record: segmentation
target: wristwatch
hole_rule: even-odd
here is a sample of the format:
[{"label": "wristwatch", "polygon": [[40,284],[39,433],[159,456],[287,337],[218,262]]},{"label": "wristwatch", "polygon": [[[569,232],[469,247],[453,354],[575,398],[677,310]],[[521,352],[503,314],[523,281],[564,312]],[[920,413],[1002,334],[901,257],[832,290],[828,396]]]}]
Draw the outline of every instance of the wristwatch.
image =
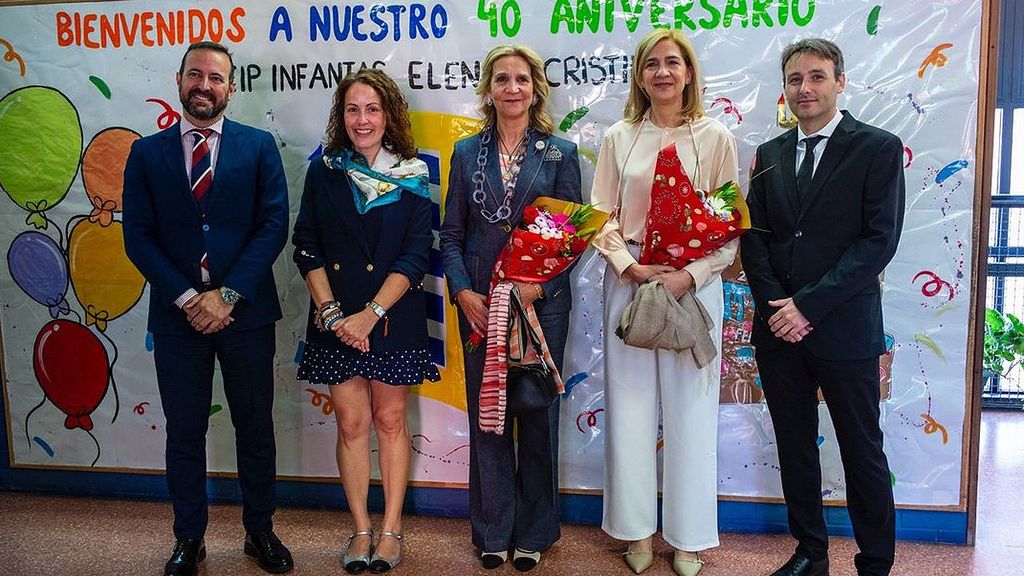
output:
[{"label": "wristwatch", "polygon": [[241,298],[241,294],[227,287],[223,286],[219,288],[220,297],[225,303],[229,305],[235,305]]},{"label": "wristwatch", "polygon": [[370,301],[366,303],[365,307],[369,309],[379,318],[384,318],[388,312],[384,307],[373,301]]}]

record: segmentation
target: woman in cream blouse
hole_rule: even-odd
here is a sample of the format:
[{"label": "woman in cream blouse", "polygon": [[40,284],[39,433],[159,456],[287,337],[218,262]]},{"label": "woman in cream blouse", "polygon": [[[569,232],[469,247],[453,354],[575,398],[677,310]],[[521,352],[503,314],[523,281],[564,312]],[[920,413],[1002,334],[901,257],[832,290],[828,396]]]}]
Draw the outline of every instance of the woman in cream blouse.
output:
[{"label": "woman in cream blouse", "polygon": [[720,359],[699,370],[690,354],[628,347],[615,333],[621,313],[641,283],[658,279],[677,297],[692,288],[713,319],[712,339],[720,353],[723,307],[721,272],[735,259],[738,239],[678,269],[664,265],[638,263],[659,152],[673,142],[683,170],[697,190],[710,191],[729,181],[737,181],[738,167],[734,138],[720,122],[704,116],[696,55],[688,40],[677,30],[658,29],[648,34],[637,46],[632,66],[632,83],[625,118],[609,128],[602,143],[591,198],[596,205],[619,208],[593,241],[608,263],[604,284],[604,306],[606,461],[603,528],[612,537],[630,542],[624,560],[638,574],[653,564],[652,537],[657,529],[659,411],[663,422],[662,477],[664,539],[675,548],[673,568],[681,576],[695,576],[705,564],[697,552],[718,546],[716,455]]}]

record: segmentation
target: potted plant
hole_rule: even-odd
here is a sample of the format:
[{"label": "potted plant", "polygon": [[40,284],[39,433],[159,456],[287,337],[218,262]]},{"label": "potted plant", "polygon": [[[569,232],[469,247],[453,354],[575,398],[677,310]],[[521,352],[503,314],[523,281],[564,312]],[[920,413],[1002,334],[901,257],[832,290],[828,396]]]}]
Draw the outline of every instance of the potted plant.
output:
[{"label": "potted plant", "polygon": [[1009,313],[1004,314],[992,308],[986,308],[983,353],[983,372],[985,384],[992,375],[997,375],[1005,377],[1024,360],[1024,323],[1016,315]]}]

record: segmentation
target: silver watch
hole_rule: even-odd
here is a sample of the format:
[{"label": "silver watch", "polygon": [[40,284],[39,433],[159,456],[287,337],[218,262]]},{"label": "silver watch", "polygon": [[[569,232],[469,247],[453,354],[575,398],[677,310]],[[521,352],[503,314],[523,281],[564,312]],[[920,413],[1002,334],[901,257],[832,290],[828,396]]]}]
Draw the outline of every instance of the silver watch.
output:
[{"label": "silver watch", "polygon": [[219,290],[220,296],[225,303],[229,305],[234,305],[241,299],[241,295],[237,292],[227,287],[222,286]]},{"label": "silver watch", "polygon": [[378,318],[382,318],[387,315],[387,310],[379,304],[373,301],[370,301],[366,303],[365,307],[370,309]]}]

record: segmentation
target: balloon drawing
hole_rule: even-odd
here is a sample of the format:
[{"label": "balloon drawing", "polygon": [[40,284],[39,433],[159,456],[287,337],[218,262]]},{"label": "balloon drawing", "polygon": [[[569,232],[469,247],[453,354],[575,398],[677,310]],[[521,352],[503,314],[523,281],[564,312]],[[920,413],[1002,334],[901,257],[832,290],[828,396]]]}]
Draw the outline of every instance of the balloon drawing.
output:
[{"label": "balloon drawing", "polygon": [[88,219],[103,226],[109,226],[113,220],[113,214],[121,211],[121,203],[124,181],[123,177],[125,164],[133,142],[141,137],[137,132],[124,128],[108,128],[95,135],[87,147],[82,160],[82,178],[86,193],[93,207]]},{"label": "balloon drawing", "polygon": [[31,86],[11,91],[0,100],[0,160],[0,186],[18,206],[29,212],[26,223],[41,229],[48,227],[44,212],[54,207],[64,199],[78,171],[83,141],[82,130],[77,110],[63,94],[52,88],[40,86]]},{"label": "balloon drawing", "polygon": [[101,332],[106,330],[107,322],[121,316],[138,302],[144,290],[145,279],[126,256],[121,222],[113,221],[107,226],[83,218],[73,229],[69,238],[69,258],[71,282],[76,295],[86,312],[85,325],[96,325]]},{"label": "balloon drawing", "polygon": [[42,327],[36,338],[33,350],[33,365],[36,378],[47,398],[66,415],[64,426],[68,429],[81,428],[90,432],[94,426],[90,416],[104,398],[110,378],[110,369],[106,350],[100,340],[87,328],[73,321],[60,319],[51,321]]},{"label": "balloon drawing", "polygon": [[64,253],[50,237],[38,231],[27,231],[16,236],[9,247],[7,257],[9,270],[14,281],[31,299],[48,307],[51,318],[57,318],[58,314],[68,315],[70,307],[65,297],[69,282],[68,266]]}]

